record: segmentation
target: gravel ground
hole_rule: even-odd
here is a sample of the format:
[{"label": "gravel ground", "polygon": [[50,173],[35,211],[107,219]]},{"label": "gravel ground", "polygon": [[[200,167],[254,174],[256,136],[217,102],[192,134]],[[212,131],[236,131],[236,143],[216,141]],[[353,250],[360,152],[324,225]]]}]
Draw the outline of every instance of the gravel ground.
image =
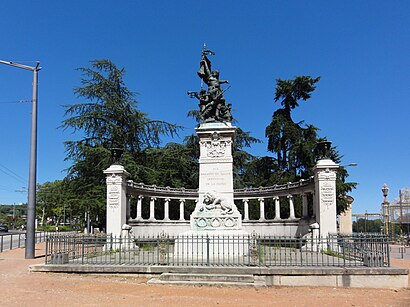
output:
[{"label": "gravel ground", "polygon": [[[156,285],[146,285],[146,278],[136,278],[131,275],[96,275],[74,274],[40,273],[28,273],[28,265],[44,262],[44,244],[37,244],[36,253],[39,257],[33,260],[24,260],[24,248],[0,253],[0,281],[1,287],[0,306],[115,306],[119,305],[126,306],[316,306],[410,306],[410,289],[393,290],[389,289],[365,289],[318,287],[274,287],[259,289],[252,288]],[[410,260],[404,259],[392,259],[392,265],[410,268]]]}]

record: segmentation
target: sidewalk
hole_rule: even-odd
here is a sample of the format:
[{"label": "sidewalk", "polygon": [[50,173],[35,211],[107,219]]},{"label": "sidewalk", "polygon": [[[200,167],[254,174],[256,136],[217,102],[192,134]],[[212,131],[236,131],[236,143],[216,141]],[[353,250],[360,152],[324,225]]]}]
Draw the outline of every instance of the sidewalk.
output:
[{"label": "sidewalk", "polygon": [[[277,287],[260,289],[231,287],[211,287],[146,285],[147,278],[128,275],[97,275],[42,273],[28,273],[28,266],[32,264],[43,263],[44,257],[30,260],[24,259],[24,248],[0,253],[0,277],[1,289],[0,306],[115,306],[120,304],[126,306],[292,306],[410,306],[410,289],[395,290],[383,289],[356,289],[313,287]],[[410,268],[410,261],[392,259],[392,265]],[[36,245],[36,256],[44,255],[44,243]]]}]

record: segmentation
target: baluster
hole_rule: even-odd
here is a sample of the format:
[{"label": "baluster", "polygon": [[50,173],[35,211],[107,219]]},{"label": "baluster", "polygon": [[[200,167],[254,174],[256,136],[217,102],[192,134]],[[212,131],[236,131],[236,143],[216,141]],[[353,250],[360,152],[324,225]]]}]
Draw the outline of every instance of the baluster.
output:
[{"label": "baluster", "polygon": [[264,198],[259,198],[258,200],[260,204],[260,216],[259,221],[265,221],[265,213],[264,202]]},{"label": "baluster", "polygon": [[179,220],[181,221],[185,220],[184,215],[184,209],[185,199],[180,199],[180,216]]},{"label": "baluster", "polygon": [[308,216],[308,208],[307,193],[302,193],[302,210],[303,218],[307,218]]},{"label": "baluster", "polygon": [[155,202],[156,198],[155,197],[151,197],[150,200],[150,214],[149,219],[150,221],[154,221],[155,219]]},{"label": "baluster", "polygon": [[295,219],[295,213],[294,208],[293,197],[290,193],[287,197],[289,200],[289,208],[290,212],[289,219],[291,220]]},{"label": "baluster", "polygon": [[248,205],[249,200],[247,199],[243,199],[242,201],[244,205],[244,219],[242,220],[246,221],[249,221],[249,203]]},{"label": "baluster", "polygon": [[[130,205],[131,197],[130,195],[126,195],[126,221],[127,221],[131,218],[130,213]],[[65,224],[65,221],[64,222]]]},{"label": "baluster", "polygon": [[278,196],[274,196],[276,197],[273,197],[273,199],[275,202],[275,216],[274,220],[281,220],[280,213],[280,201]]},{"label": "baluster", "polygon": [[169,217],[169,206],[170,198],[165,198],[164,207],[164,221],[168,221],[170,220]]},{"label": "baluster", "polygon": [[[317,218],[316,217],[317,209],[318,204],[315,195],[313,198],[313,207],[312,205],[313,217]],[[313,192],[313,194],[314,196],[315,192]]]},{"label": "baluster", "polygon": [[145,198],[141,195],[138,196],[137,205],[137,213],[136,220],[138,221],[142,220],[142,199]]}]

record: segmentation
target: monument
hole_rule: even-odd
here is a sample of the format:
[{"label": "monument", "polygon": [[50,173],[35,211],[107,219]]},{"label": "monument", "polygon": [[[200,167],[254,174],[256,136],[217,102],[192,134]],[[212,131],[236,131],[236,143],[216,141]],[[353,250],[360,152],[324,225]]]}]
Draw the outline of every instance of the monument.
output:
[{"label": "monument", "polygon": [[[182,233],[176,243],[178,252],[188,255],[200,253],[213,253],[193,239],[202,240],[203,235],[207,237],[208,246],[214,248],[218,246],[213,240],[219,240],[223,237],[221,244],[225,244],[225,248],[229,248],[224,241],[230,237],[239,240],[247,233],[242,230],[242,217],[234,202],[233,173],[233,163],[232,150],[236,128],[232,124],[231,105],[226,103],[224,95],[225,90],[220,85],[229,83],[228,80],[219,80],[219,71],[211,69],[211,62],[207,56],[216,54],[210,50],[203,49],[198,75],[201,79],[201,86],[206,83],[207,89],[203,88],[198,92],[188,92],[189,97],[199,99],[200,125],[195,129],[199,139],[200,150],[199,165],[199,179],[198,200],[194,211],[190,217],[190,231]],[[242,255],[244,244],[236,244],[231,246],[233,254]],[[192,240],[183,239],[191,236]],[[197,249],[197,253],[193,253],[193,249]],[[241,251],[237,246],[242,246]]]},{"label": "monument", "polygon": [[[308,234],[310,230],[321,237],[336,233],[336,182],[338,165],[329,158],[330,142],[325,141],[318,144],[317,148],[320,158],[314,170],[314,177],[294,183],[249,189],[239,189],[234,192],[233,183],[233,159],[232,152],[234,143],[236,128],[232,123],[231,106],[225,99],[225,94],[229,87],[229,81],[220,79],[219,71],[212,69],[210,57],[215,55],[213,51],[203,48],[198,74],[201,81],[201,88],[196,92],[188,92],[189,97],[199,100],[198,118],[200,123],[196,129],[200,151],[199,160],[199,183],[198,190],[190,190],[146,185],[127,180],[129,175],[122,166],[115,162],[105,171],[107,184],[107,233],[120,237],[123,233],[123,229],[131,228],[134,234],[157,236],[164,233],[182,238],[186,236],[194,237],[203,236],[208,244],[213,237],[235,237],[239,240],[254,232],[260,235],[300,237]],[[170,201],[179,201],[179,220],[173,220],[169,218]],[[265,212],[265,199],[274,199],[275,218],[268,218]],[[187,222],[184,216],[184,204],[186,200],[196,201],[196,205]],[[302,198],[302,217],[296,217],[293,196]],[[249,203],[253,200],[253,206],[259,206],[259,219],[249,219]],[[162,220],[155,217],[155,205],[160,205],[160,200],[163,204],[164,216]],[[149,218],[142,216],[143,198],[146,206],[149,200]],[[234,203],[234,199],[243,203],[244,220]],[[281,218],[282,205],[281,198],[286,211],[288,206],[289,214],[288,218]],[[131,202],[132,198],[137,200],[134,213],[132,217]],[[120,153],[113,150],[113,158]],[[179,245],[189,251],[189,246]],[[317,225],[311,229],[309,225]],[[307,210],[311,205],[312,211]]]},{"label": "monument", "polygon": [[225,231],[240,230],[242,226],[241,215],[234,204],[233,191],[233,166],[232,147],[234,140],[236,127],[231,125],[232,117],[229,105],[225,103],[224,91],[220,85],[230,83],[226,80],[219,80],[219,70],[212,70],[208,55],[216,55],[213,51],[203,48],[198,75],[201,79],[201,85],[206,84],[208,89],[201,88],[200,92],[187,92],[190,96],[199,99],[199,107],[201,122],[196,130],[199,140],[200,147],[199,170],[199,198],[195,209],[190,218],[191,231]]}]

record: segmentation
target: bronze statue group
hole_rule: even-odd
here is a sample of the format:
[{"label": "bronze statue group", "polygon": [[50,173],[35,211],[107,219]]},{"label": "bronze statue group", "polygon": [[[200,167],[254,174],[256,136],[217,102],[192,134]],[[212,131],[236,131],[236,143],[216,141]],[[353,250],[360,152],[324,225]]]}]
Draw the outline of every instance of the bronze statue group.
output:
[{"label": "bronze statue group", "polygon": [[228,80],[219,80],[219,71],[217,70],[211,71],[211,63],[207,55],[214,55],[215,53],[210,50],[204,49],[202,53],[198,75],[207,86],[208,90],[201,88],[200,92],[188,92],[188,95],[192,98],[197,98],[199,101],[199,106],[201,122],[205,123],[210,122],[232,122],[231,108],[231,104],[227,104],[223,94],[229,87],[224,90],[221,88],[221,84],[229,84]]}]

